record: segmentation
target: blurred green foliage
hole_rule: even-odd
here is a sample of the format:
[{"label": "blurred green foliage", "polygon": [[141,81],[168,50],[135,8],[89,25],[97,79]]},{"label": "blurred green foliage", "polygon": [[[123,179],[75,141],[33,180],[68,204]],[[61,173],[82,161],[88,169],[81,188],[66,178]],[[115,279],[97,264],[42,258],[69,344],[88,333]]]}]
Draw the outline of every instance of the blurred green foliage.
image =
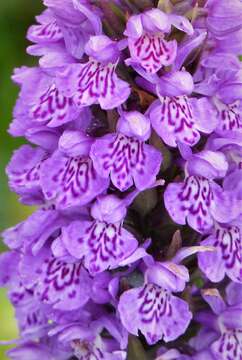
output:
[{"label": "blurred green foliage", "polygon": [[[23,142],[23,139],[15,139],[11,138],[7,131],[10,122],[12,118],[12,110],[17,97],[18,89],[11,81],[11,75],[14,68],[24,65],[31,66],[37,63],[37,59],[32,58],[26,54],[25,50],[29,42],[25,38],[28,27],[34,23],[34,17],[40,13],[42,8],[42,0],[14,0],[0,1],[0,2],[0,97],[0,117],[1,121],[0,134],[0,193],[1,197],[0,218],[0,231],[17,223],[25,218],[30,214],[31,210],[19,203],[16,195],[9,191],[5,174],[5,168],[11,156],[13,150],[20,146]],[[17,332],[13,310],[7,299],[5,290],[0,290],[0,340],[9,340],[17,337]],[[0,347],[0,360],[7,359],[4,354],[6,347]],[[4,245],[0,242],[0,251],[5,250]]]}]

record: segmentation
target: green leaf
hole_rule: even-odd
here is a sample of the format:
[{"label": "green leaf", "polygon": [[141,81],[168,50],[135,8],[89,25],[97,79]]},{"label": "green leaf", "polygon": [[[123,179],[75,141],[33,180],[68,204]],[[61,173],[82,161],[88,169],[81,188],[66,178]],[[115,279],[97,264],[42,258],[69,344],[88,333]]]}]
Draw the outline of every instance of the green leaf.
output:
[{"label": "green leaf", "polygon": [[140,341],[137,337],[133,336],[131,336],[129,337],[128,350],[128,355],[127,360],[151,360],[148,356],[147,358],[147,354],[144,349]]}]

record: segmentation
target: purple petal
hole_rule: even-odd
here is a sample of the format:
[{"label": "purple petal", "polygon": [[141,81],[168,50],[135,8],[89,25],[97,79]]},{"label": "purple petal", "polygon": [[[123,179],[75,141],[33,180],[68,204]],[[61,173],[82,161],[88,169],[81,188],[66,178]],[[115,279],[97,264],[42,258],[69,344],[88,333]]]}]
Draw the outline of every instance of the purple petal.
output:
[{"label": "purple petal", "polygon": [[137,111],[132,111],[128,112],[125,112],[121,113],[121,116],[118,121],[117,126],[117,131],[118,131],[128,136],[134,136],[141,140],[145,141],[148,140],[151,134],[151,130],[150,123],[149,119],[144,115],[140,113]]},{"label": "purple petal", "polygon": [[120,134],[109,134],[101,138],[96,140],[91,149],[90,155],[93,160],[94,166],[96,170],[101,176],[106,177],[110,176],[113,183],[120,191],[125,191],[135,183],[136,187],[140,190],[147,188],[154,183],[157,174],[160,168],[161,160],[161,154],[156,149],[149,145],[145,144],[137,139]]},{"label": "purple petal", "polygon": [[32,248],[33,253],[36,254],[40,250],[51,235],[62,226],[66,224],[67,220],[63,217],[59,215],[57,211],[53,210],[39,209],[32,214],[23,222],[18,235],[20,239],[24,239],[24,245]]},{"label": "purple petal", "polygon": [[115,72],[116,64],[109,63],[108,65],[104,65],[94,60],[89,60],[88,63],[71,65],[65,69],[58,81],[60,87],[67,96],[73,96],[74,103],[80,108],[99,103],[102,109],[106,110],[115,108],[127,100],[130,93],[130,89],[128,84],[122,80],[118,78]]},{"label": "purple petal", "polygon": [[175,339],[184,333],[192,317],[187,304],[182,300],[174,296],[157,285],[147,284],[143,287],[129,290],[122,294],[118,307],[122,323],[129,332],[134,335],[138,335],[138,330],[140,330],[146,338],[147,342],[151,345],[164,338],[164,341],[170,341]]},{"label": "purple petal", "polygon": [[143,68],[149,73],[154,74],[160,70],[163,66],[167,66],[171,65],[174,61],[176,56],[177,48],[177,43],[175,40],[169,41],[164,40],[163,34],[154,34],[144,33],[141,37],[137,38],[128,38],[128,44],[131,56],[132,62],[139,64]]},{"label": "purple petal", "polygon": [[240,283],[235,283],[231,282],[226,288],[226,295],[227,301],[229,305],[236,305],[241,303],[242,293],[242,284]]},{"label": "purple petal", "polygon": [[167,186],[167,187],[164,194],[164,200],[165,206],[169,214],[174,221],[179,224],[184,225],[185,225],[186,222],[184,214],[184,210],[182,206],[181,207],[181,202],[179,198],[179,194],[180,194],[183,188],[183,187],[182,183],[172,183]]},{"label": "purple petal", "polygon": [[27,53],[34,56],[39,56],[40,58],[39,62],[40,66],[44,69],[47,69],[53,67],[60,67],[75,62],[74,58],[67,52],[64,43],[60,42],[61,43],[42,44],[38,44],[30,46],[27,49]]},{"label": "purple petal", "polygon": [[42,166],[41,173],[41,183],[43,191],[47,200],[55,200],[56,206],[59,208],[66,208],[71,206],[75,206],[87,204],[99,194],[103,192],[108,186],[109,180],[100,177],[94,169],[91,159],[87,157],[68,157],[56,151]]},{"label": "purple petal", "polygon": [[19,194],[30,193],[41,193],[40,184],[40,175],[39,173],[41,165],[43,161],[47,155],[45,151],[40,148],[34,148],[29,145],[24,145],[15,151],[13,156],[11,160],[6,169],[7,174],[9,179],[9,184],[10,188]]},{"label": "purple petal", "polygon": [[26,359],[37,360],[47,358],[50,360],[58,359],[57,358],[53,356],[47,347],[37,343],[32,342],[34,343],[29,342],[21,345],[15,348],[8,351],[8,353],[7,353],[11,360],[21,360],[25,358]]},{"label": "purple petal", "polygon": [[136,249],[138,244],[137,241],[127,230],[123,229],[120,223],[116,223],[109,224],[98,221],[91,222],[84,222],[80,223],[76,222],[63,229],[62,236],[62,240],[65,244],[69,252],[75,257],[81,258],[84,257],[84,264],[91,274],[94,275],[107,269],[117,268],[120,262],[132,254]]},{"label": "purple petal", "polygon": [[211,289],[204,289],[202,292],[202,296],[204,300],[208,303],[214,313],[217,315],[221,314],[226,308],[226,305],[218,290],[213,288]]},{"label": "purple petal", "polygon": [[149,267],[145,274],[145,276],[149,282],[157,285],[167,290],[176,292],[184,290],[186,284],[189,280],[189,273],[186,267],[181,265],[178,265],[169,261],[161,263],[155,263],[155,265]]},{"label": "purple petal", "polygon": [[79,25],[84,19],[82,12],[78,11],[74,5],[72,0],[44,0],[43,2],[46,7],[47,7],[58,17],[73,24],[77,24]]},{"label": "purple petal", "polygon": [[178,29],[188,34],[189,35],[193,35],[193,31],[194,32],[192,24],[189,22],[187,18],[182,16],[171,14],[169,14],[169,17],[170,23]]},{"label": "purple petal", "polygon": [[59,139],[59,141],[58,146],[61,151],[62,152],[71,157],[72,156],[84,155],[88,156],[88,155],[90,151],[91,144],[93,143],[93,139],[89,137],[84,133],[80,131],[70,130],[65,130]]},{"label": "purple petal", "polygon": [[166,32],[164,33],[170,32],[170,20],[166,13],[156,8],[147,11],[141,15],[142,17],[142,21],[144,28],[147,32]]},{"label": "purple petal", "polygon": [[73,102],[72,98],[69,98],[61,94],[54,84],[45,91],[45,92],[39,94],[39,98],[37,98],[35,103],[30,109],[30,117],[35,121],[39,123],[48,123],[48,126],[53,127],[60,126],[67,122],[77,119],[80,113],[80,111]]},{"label": "purple petal", "polygon": [[125,200],[126,199],[122,200],[117,197],[117,196],[111,194],[109,195],[102,195],[98,196],[96,201],[92,206],[91,210],[91,214],[93,218],[102,222],[110,223],[114,223],[121,222],[123,221],[126,215],[127,209],[127,204]]},{"label": "purple petal", "polygon": [[[222,190],[220,186],[214,182],[211,182],[211,187],[213,194],[214,200],[211,205],[211,213],[215,220],[222,223],[228,223],[236,219],[241,214],[242,202],[241,195],[235,187],[235,191],[231,190]],[[240,184],[236,184],[239,190]]]},{"label": "purple petal", "polygon": [[39,23],[38,25],[34,25],[29,28],[27,35],[28,40],[29,40],[36,43],[44,42],[42,43],[55,42],[60,40],[64,37],[61,30],[57,23],[56,19],[50,10],[45,10],[41,15],[37,17]]},{"label": "purple petal", "polygon": [[236,332],[232,330],[230,331],[228,330],[221,334],[220,338],[212,344],[212,352],[214,357],[220,359],[218,358],[225,359],[239,359],[242,357],[241,338],[241,331]]},{"label": "purple petal", "polygon": [[78,0],[73,0],[74,8],[78,10],[83,15],[87,18],[92,26],[94,31],[96,35],[98,35],[102,33],[102,25],[100,17],[99,18],[98,13],[95,8],[90,6],[86,6],[83,4]]},{"label": "purple petal", "polygon": [[14,282],[16,277],[18,273],[19,255],[18,253],[13,251],[8,251],[10,252],[5,252],[0,255],[0,286],[2,287],[8,285],[12,282]]},{"label": "purple petal", "polygon": [[185,182],[182,184],[169,184],[164,194],[165,207],[174,221],[180,224],[185,224],[185,218],[192,228],[201,233],[207,232],[213,225],[214,220],[211,214],[211,207],[213,204],[213,193],[208,180],[204,178],[196,176],[191,176],[186,178]]},{"label": "purple petal", "polygon": [[125,32],[124,31],[124,35],[134,38],[139,38],[142,34],[143,32],[142,17],[141,15],[133,15],[128,19]]},{"label": "purple petal", "polygon": [[[199,267],[209,279],[213,282],[219,282],[224,278],[225,274],[225,270],[224,263],[218,249],[216,249],[212,252],[206,253],[199,253],[198,256],[198,265]],[[207,239],[201,242],[202,247],[203,246],[213,246],[214,244],[214,240],[212,237],[208,237]]]},{"label": "purple petal", "polygon": [[36,293],[41,302],[52,305],[54,309],[69,311],[78,309],[84,305],[88,301],[90,292],[90,279],[87,273],[84,269],[81,263],[66,263],[52,257],[45,261],[41,269],[41,273],[39,277]]},{"label": "purple petal", "polygon": [[185,96],[180,96],[178,97],[160,97],[160,102],[157,101],[153,106],[150,111],[150,117],[152,125],[155,130],[158,134],[165,142],[168,146],[176,147],[178,141],[186,144],[190,146],[194,145],[199,141],[200,137],[192,111],[189,102],[188,98]]},{"label": "purple petal", "polygon": [[216,127],[218,123],[217,114],[215,110],[213,105],[211,103],[206,97],[203,97],[199,99],[194,98],[190,98],[189,100],[192,111],[193,112],[196,124],[198,130],[204,133],[208,134],[215,130]]},{"label": "purple petal", "polygon": [[[29,289],[24,291],[28,294],[27,295],[18,307],[15,302],[15,314],[21,334],[22,338],[33,338],[40,337],[46,334],[46,332],[50,326],[48,323],[48,319],[46,315],[45,310],[41,303],[35,299],[33,289]],[[13,297],[13,294],[9,295]]]},{"label": "purple petal", "polygon": [[48,151],[53,152],[57,147],[60,133],[56,129],[52,129],[45,126],[41,126],[31,127],[33,126],[33,122],[32,121],[30,125],[29,123],[29,128],[23,135],[25,135],[26,139],[34,144],[39,146],[47,150]]},{"label": "purple petal", "polygon": [[222,0],[218,1],[214,0],[209,2],[208,2],[207,6],[208,10],[208,14],[207,23],[208,28],[214,35],[218,37],[222,37],[227,34],[240,29],[242,25],[241,24],[241,19],[242,5],[240,1],[238,0],[233,1],[229,0]]},{"label": "purple petal", "polygon": [[189,158],[187,162],[187,170],[190,175],[198,175],[206,177],[208,179],[222,178],[226,176],[228,169],[228,164],[226,158],[222,152],[216,152],[208,150],[202,150],[201,152],[197,153]]},{"label": "purple petal", "polygon": [[198,263],[200,268],[206,275],[210,280],[216,282],[220,281],[224,278],[225,274],[233,281],[238,282],[242,282],[242,236],[239,227],[234,225],[229,226],[221,225],[217,224],[212,235],[202,242],[203,245],[210,245],[214,246],[216,250],[210,253],[198,253]]},{"label": "purple petal", "polygon": [[219,120],[218,123],[216,130],[218,133],[225,132],[230,131],[228,132],[235,131],[242,132],[242,121],[240,113],[241,111],[241,101],[236,101],[233,103],[229,104],[225,104],[218,100],[215,97],[213,101],[216,107],[217,111],[217,116]]},{"label": "purple petal", "polygon": [[108,37],[104,35],[101,35],[97,36],[92,36],[89,40],[85,46],[85,51],[89,56],[89,57],[94,59],[100,63],[104,64],[113,63],[113,64],[117,62],[120,54],[118,48],[118,43],[114,41],[113,41]]},{"label": "purple petal", "polygon": [[206,38],[207,34],[205,31],[201,31],[196,30],[193,37],[180,44],[177,51],[177,55],[173,69],[174,70],[180,70],[183,64],[192,51],[198,47],[203,43]]},{"label": "purple petal", "polygon": [[157,93],[159,97],[167,96],[170,97],[174,97],[182,95],[189,95],[192,93],[194,86],[193,79],[191,75],[191,74],[184,70],[180,71],[177,71],[168,73],[160,77],[157,88]]}]

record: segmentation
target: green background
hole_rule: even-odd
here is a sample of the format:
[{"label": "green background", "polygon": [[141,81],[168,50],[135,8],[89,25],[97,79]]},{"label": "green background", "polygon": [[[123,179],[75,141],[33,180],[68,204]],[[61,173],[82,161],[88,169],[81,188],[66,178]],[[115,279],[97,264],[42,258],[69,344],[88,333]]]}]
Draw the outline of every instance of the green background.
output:
[{"label": "green background", "polygon": [[[15,139],[11,138],[7,131],[10,122],[12,118],[12,111],[18,92],[18,88],[11,81],[10,77],[14,68],[24,65],[32,66],[37,63],[37,59],[32,58],[26,54],[25,49],[29,43],[25,38],[28,27],[34,23],[34,17],[40,13],[42,8],[42,4],[41,0],[9,0],[5,1],[1,0],[0,3],[0,95],[0,176],[0,196],[1,200],[0,213],[0,231],[17,223],[25,218],[32,211],[19,203],[16,195],[9,191],[5,174],[5,167],[11,157],[12,151],[18,147],[23,143],[23,139]],[[17,337],[17,332],[13,310],[7,299],[5,290],[0,289],[0,340],[9,340]],[[4,354],[7,347],[0,347],[0,360],[8,359]],[[0,242],[0,251],[5,251],[4,245]]]}]

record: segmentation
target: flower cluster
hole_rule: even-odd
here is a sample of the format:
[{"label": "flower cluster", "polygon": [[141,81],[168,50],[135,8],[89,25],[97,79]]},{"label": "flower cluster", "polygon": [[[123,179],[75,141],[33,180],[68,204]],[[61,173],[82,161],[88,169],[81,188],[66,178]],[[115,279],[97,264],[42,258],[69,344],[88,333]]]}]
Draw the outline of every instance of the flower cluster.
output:
[{"label": "flower cluster", "polygon": [[38,208],[26,220],[3,232],[3,241],[11,249],[0,256],[0,285],[8,288],[9,298],[14,307],[19,330],[16,346],[8,352],[9,358],[15,360],[65,360],[184,359],[203,360],[242,360],[242,122],[240,113],[242,102],[242,72],[239,56],[242,52],[242,4],[240,0],[159,0],[130,1],[44,0],[45,9],[28,31],[27,37],[33,44],[26,49],[29,54],[39,57],[39,65],[31,68],[23,67],[15,70],[12,79],[21,88],[8,133],[15,137],[22,136],[30,142],[15,151],[6,169],[10,189],[18,194],[21,203]]}]

